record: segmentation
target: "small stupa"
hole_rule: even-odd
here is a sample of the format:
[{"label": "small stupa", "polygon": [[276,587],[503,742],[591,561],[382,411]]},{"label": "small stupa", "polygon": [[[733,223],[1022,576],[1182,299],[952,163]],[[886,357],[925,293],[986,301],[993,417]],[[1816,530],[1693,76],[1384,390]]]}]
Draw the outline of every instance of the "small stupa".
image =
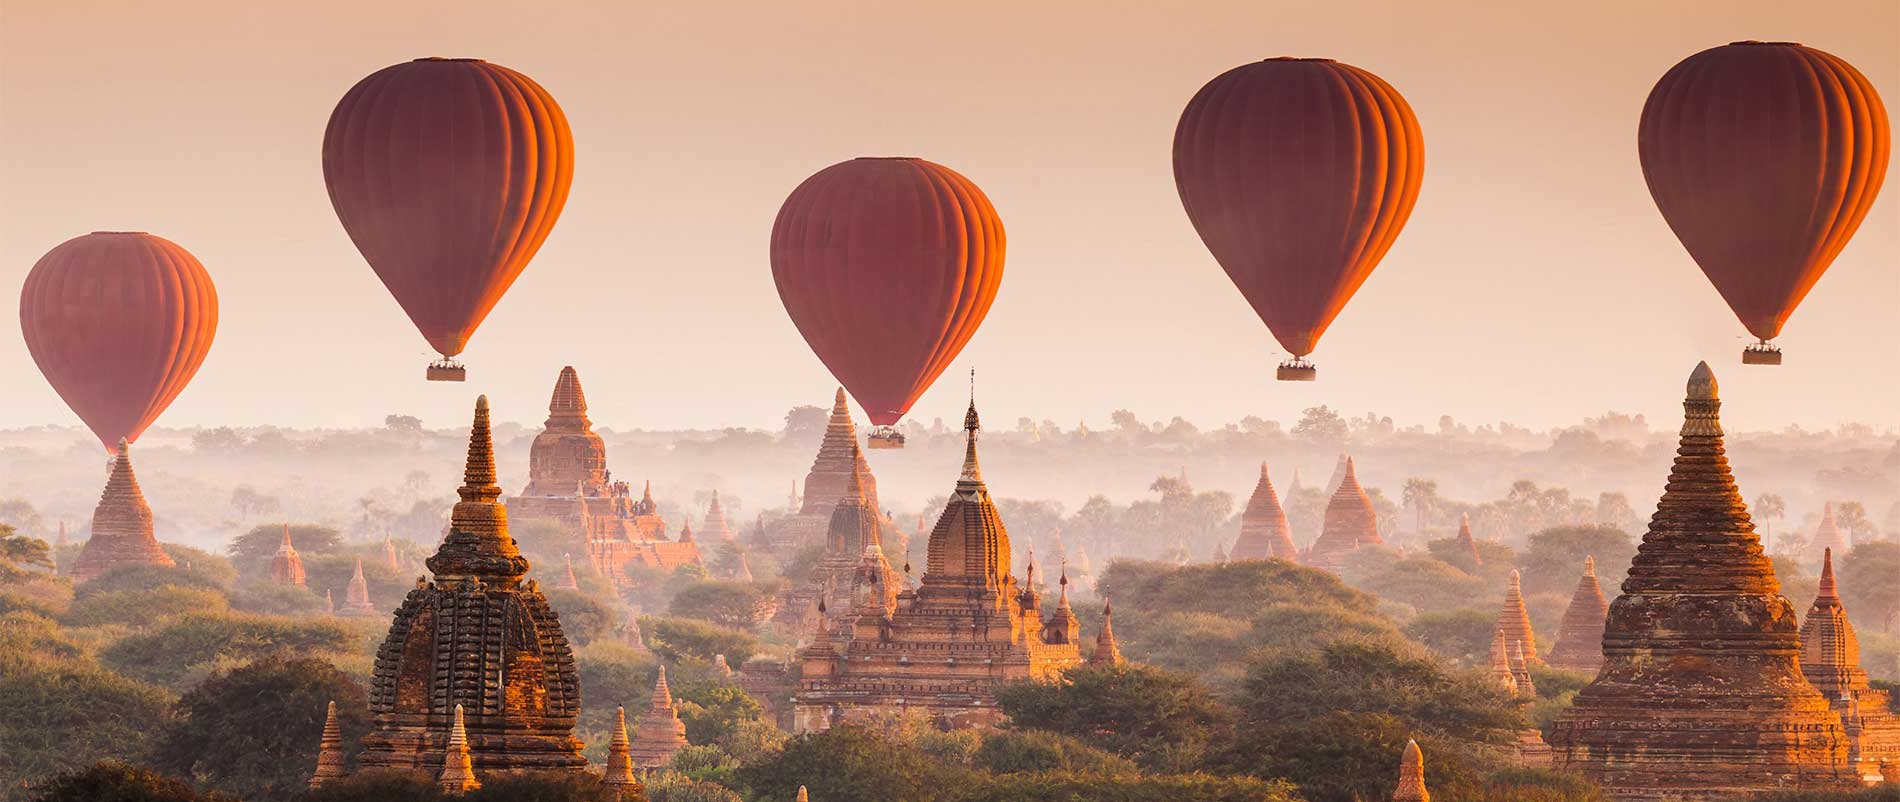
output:
[{"label": "small stupa", "polygon": [[1594,673],[1602,664],[1602,636],[1609,607],[1596,576],[1594,557],[1586,557],[1583,573],[1563,616],[1556,644],[1546,659],[1551,666],[1562,669]]},{"label": "small stupa", "polygon": [[1848,745],[1839,714],[1803,675],[1799,661],[1802,650],[1794,608],[1783,596],[1725,458],[1718,387],[1710,366],[1702,362],[1689,378],[1679,446],[1667,485],[1605,625],[1602,669],[1552,725],[1558,768],[1583,774],[1619,800],[1716,799],[1789,788],[1812,790],[1848,788],[1860,782],[1848,765]]},{"label": "small stupa", "polygon": [[366,578],[364,574],[362,558],[358,556],[355,561],[354,572],[346,590],[346,600],[340,614],[347,617],[374,617],[379,613],[370,598]]},{"label": "small stupa", "polygon": [[1838,592],[1830,551],[1824,551],[1822,576],[1816,597],[1808,610],[1801,629],[1802,652],[1800,662],[1803,675],[1824,695],[1841,718],[1848,739],[1850,764],[1863,780],[1876,784],[1883,779],[1882,765],[1900,765],[1900,718],[1891,709],[1889,691],[1874,689],[1861,665],[1858,639]]},{"label": "small stupa", "polygon": [[464,709],[460,703],[454,706],[452,722],[446,745],[443,766],[437,781],[438,788],[451,795],[460,795],[480,788],[481,784],[474,773],[465,725]]},{"label": "small stupa", "polygon": [[1343,457],[1343,475],[1325,510],[1321,535],[1312,545],[1307,560],[1309,564],[1326,570],[1337,571],[1344,566],[1349,555],[1363,547],[1384,545],[1377,529],[1377,516],[1370,499],[1357,480],[1354,461],[1349,457]]},{"label": "small stupa", "polygon": [[616,707],[616,718],[611,735],[606,766],[602,779],[602,785],[619,789],[623,794],[641,789],[641,783],[636,776],[626,724],[625,706]]},{"label": "small stupa", "polygon": [[1500,630],[1495,630],[1490,653],[1490,664],[1487,675],[1494,685],[1514,693],[1519,690],[1516,673],[1513,668],[1505,634]]},{"label": "small stupa", "polygon": [[1528,664],[1542,664],[1538,655],[1535,637],[1522,594],[1520,573],[1514,569],[1508,577],[1505,598],[1500,611],[1497,623],[1498,630],[1503,634],[1507,643],[1512,644],[1514,649],[1521,649]]},{"label": "small stupa", "polygon": [[1291,528],[1280,500],[1269,478],[1268,465],[1262,461],[1257,483],[1241,517],[1240,533],[1229,556],[1233,560],[1257,560],[1275,558],[1298,562],[1298,552],[1291,535]]},{"label": "small stupa", "polygon": [[1121,665],[1124,659],[1114,635],[1112,625],[1112,605],[1106,597],[1104,601],[1102,630],[1098,633],[1094,647],[1087,660],[1087,665]]},{"label": "small stupa", "polygon": [[630,749],[631,760],[636,767],[642,769],[662,768],[669,764],[674,754],[687,745],[684,724],[678,718],[675,704],[667,681],[665,666],[661,665],[659,671],[648,709],[637,726]]},{"label": "small stupa", "polygon": [[316,768],[309,781],[308,786],[315,789],[347,777],[346,757],[343,751],[341,732],[334,700],[327,704],[325,724],[322,731]]},{"label": "small stupa", "polygon": [[736,541],[736,536],[730,527],[722,505],[718,491],[714,489],[705,516],[704,525],[702,531],[713,536],[717,543],[730,543]]},{"label": "small stupa", "polygon": [[1474,570],[1483,566],[1483,559],[1477,547],[1470,525],[1469,513],[1461,514],[1460,525],[1457,537],[1459,553],[1471,562],[1471,566]]},{"label": "small stupa", "polygon": [[91,525],[91,535],[69,572],[76,582],[86,582],[122,565],[142,564],[170,567],[176,563],[161,548],[153,533],[153,514],[142,494],[130,461],[128,442],[122,438],[119,442],[106,484],[95,510]]},{"label": "small stupa", "polygon": [[1397,787],[1392,798],[1394,802],[1430,802],[1431,797],[1425,783],[1422,754],[1416,740],[1409,740],[1405,748],[1402,757]]},{"label": "small stupa", "polygon": [[306,570],[300,555],[293,545],[289,525],[285,523],[282,529],[281,543],[272,556],[269,567],[270,578],[273,583],[301,587],[306,585]]},{"label": "small stupa", "polygon": [[1845,554],[1851,549],[1847,536],[1839,526],[1831,502],[1825,502],[1822,517],[1808,546],[1806,565],[1820,564],[1825,553],[1830,551]]}]

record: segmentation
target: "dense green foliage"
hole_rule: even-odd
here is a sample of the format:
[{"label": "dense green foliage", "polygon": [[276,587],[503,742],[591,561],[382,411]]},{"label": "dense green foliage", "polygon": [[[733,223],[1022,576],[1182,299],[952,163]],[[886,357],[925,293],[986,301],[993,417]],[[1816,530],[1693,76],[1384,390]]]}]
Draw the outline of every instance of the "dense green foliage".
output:
[{"label": "dense green foliage", "polygon": [[316,761],[328,703],[335,701],[347,755],[352,756],[360,749],[359,739],[370,728],[365,689],[328,663],[313,659],[270,656],[236,669],[216,674],[179,698],[176,722],[156,755],[155,766],[247,799],[284,799],[303,788]]},{"label": "dense green foliage", "polygon": [[92,766],[61,773],[33,787],[26,798],[33,802],[237,802],[234,798],[218,794],[201,794],[188,783],[159,773],[150,769],[114,762],[104,762]]}]

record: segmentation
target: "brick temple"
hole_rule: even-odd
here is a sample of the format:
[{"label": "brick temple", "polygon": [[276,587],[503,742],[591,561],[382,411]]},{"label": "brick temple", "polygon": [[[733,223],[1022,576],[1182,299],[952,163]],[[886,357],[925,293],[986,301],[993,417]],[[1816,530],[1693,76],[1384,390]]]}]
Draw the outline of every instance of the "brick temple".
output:
[{"label": "brick temple", "polygon": [[1841,717],[1802,674],[1799,625],[1760,543],[1725,456],[1718,386],[1706,362],[1690,376],[1679,446],[1670,477],[1619,596],[1611,605],[1603,638],[1603,667],[1554,723],[1553,743],[1559,765],[1601,784],[1619,802],[1639,800],[1702,800],[1789,788],[1817,790],[1857,786]]},{"label": "brick temple", "polygon": [[795,732],[819,731],[884,711],[912,709],[925,711],[943,729],[990,725],[1000,721],[993,690],[1003,682],[1050,678],[1083,660],[1073,616],[1060,607],[1046,621],[1032,580],[1021,583],[1011,574],[1010,539],[981,476],[977,455],[979,420],[973,403],[965,416],[966,450],[963,468],[944,511],[929,536],[927,564],[919,588],[898,593],[895,607],[886,614],[868,609],[836,633],[822,623],[812,642],[798,653],[802,672],[794,702]]},{"label": "brick temple", "polygon": [[[849,475],[845,494],[832,511],[827,531],[825,554],[805,579],[787,589],[774,622],[803,639],[818,630],[818,616],[823,615],[832,629],[845,625],[868,605],[876,607],[885,616],[895,607],[897,596],[904,586],[901,575],[890,566],[882,550],[883,516],[870,507],[858,475]],[[848,447],[854,452],[859,448],[854,440]]]},{"label": "brick temple", "polygon": [[1345,565],[1351,554],[1364,547],[1384,545],[1377,528],[1377,517],[1369,497],[1359,483],[1352,458],[1342,456],[1339,480],[1325,510],[1321,533],[1308,552],[1306,561],[1309,565],[1335,572]]},{"label": "brick temple", "polygon": [[[858,444],[857,432],[849,410],[845,392],[841,386],[836,392],[826,430],[811,468],[805,478],[802,494],[793,513],[779,520],[770,532],[771,545],[778,552],[789,554],[801,548],[820,544],[828,531],[832,511],[847,494],[849,485],[854,477],[861,488],[865,506],[883,517],[883,508],[879,503],[876,481]],[[883,520],[884,527],[895,529],[894,522]]]},{"label": "brick temple", "polygon": [[604,440],[591,429],[586,399],[574,367],[563,367],[553,390],[544,430],[535,437],[529,453],[529,483],[522,493],[506,501],[515,520],[546,520],[585,534],[590,564],[616,584],[629,584],[631,566],[668,570],[701,560],[697,545],[669,540],[648,482],[639,500],[632,497],[629,483],[610,480]]},{"label": "brick temple", "polygon": [[1298,550],[1291,536],[1291,528],[1279,498],[1269,478],[1267,464],[1262,462],[1256,486],[1242,514],[1239,536],[1227,558],[1233,560],[1258,560],[1277,558],[1298,563]]},{"label": "brick temple", "polygon": [[555,612],[532,581],[523,581],[530,568],[509,533],[507,509],[499,502],[486,396],[477,401],[465,469],[446,539],[426,562],[433,579],[421,579],[396,611],[387,636],[376,655],[370,693],[373,728],[364,736],[360,767],[441,773],[458,710],[466,710],[466,748],[476,777],[517,770],[578,769],[587,765],[573,731],[580,709],[578,680],[571,651]]},{"label": "brick temple", "polygon": [[1823,570],[1817,595],[1808,610],[1800,632],[1802,646],[1800,665],[1803,675],[1824,695],[1840,718],[1848,741],[1848,757],[1851,768],[1868,784],[1880,783],[1887,775],[1900,782],[1900,718],[1891,709],[1889,692],[1874,689],[1861,665],[1858,639],[1837,590],[1831,551],[1823,551]]},{"label": "brick temple", "polygon": [[1587,557],[1581,577],[1561,621],[1556,643],[1548,655],[1548,663],[1556,668],[1594,674],[1602,665],[1602,637],[1608,612],[1608,605],[1595,572],[1594,557]]},{"label": "brick temple", "polygon": [[130,462],[128,442],[121,438],[103,491],[91,523],[91,534],[69,572],[75,582],[85,582],[123,565],[152,565],[170,567],[174,565],[173,559],[163,551],[154,535],[152,511],[143,496]]}]

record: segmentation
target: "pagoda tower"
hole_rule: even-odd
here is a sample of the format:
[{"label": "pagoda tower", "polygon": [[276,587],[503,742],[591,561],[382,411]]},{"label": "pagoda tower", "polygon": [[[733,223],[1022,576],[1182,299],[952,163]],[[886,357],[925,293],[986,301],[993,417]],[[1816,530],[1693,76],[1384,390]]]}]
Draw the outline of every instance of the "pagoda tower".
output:
[{"label": "pagoda tower", "polygon": [[621,706],[616,708],[616,720],[612,730],[607,763],[602,779],[602,785],[619,789],[625,796],[642,789],[642,785],[635,775],[631,747],[626,725],[625,708]]},{"label": "pagoda tower", "polygon": [[1405,748],[1402,757],[1397,787],[1392,798],[1394,802],[1430,802],[1431,797],[1425,783],[1422,754],[1416,740],[1409,740]]},{"label": "pagoda tower", "polygon": [[731,543],[736,541],[736,537],[729,525],[721,503],[718,491],[714,489],[706,513],[702,532],[715,536],[718,543]]},{"label": "pagoda tower", "polygon": [[1867,674],[1861,667],[1858,640],[1838,593],[1830,551],[1824,551],[1819,591],[1807,613],[1800,632],[1802,648],[1800,662],[1803,675],[1823,694],[1841,718],[1848,741],[1850,767],[1871,785],[1882,780],[1882,766],[1900,766],[1900,717],[1891,712],[1889,692],[1872,688]]},{"label": "pagoda tower", "polygon": [[389,534],[386,531],[383,543],[383,554],[384,562],[396,576],[400,577],[403,573],[402,562]]},{"label": "pagoda tower", "polygon": [[464,706],[458,703],[454,708],[442,767],[437,780],[438,789],[450,795],[462,795],[469,791],[479,789],[481,785],[473,770],[471,753],[466,732]]},{"label": "pagoda tower", "polygon": [[1497,687],[1516,693],[1519,689],[1516,673],[1513,668],[1505,634],[1500,630],[1494,632],[1494,637],[1490,652],[1491,661],[1487,676]]},{"label": "pagoda tower", "polygon": [[1520,573],[1513,569],[1507,581],[1507,589],[1497,622],[1498,631],[1503,634],[1507,643],[1521,649],[1528,664],[1542,664],[1538,655],[1535,637],[1527,610],[1522,595]]},{"label": "pagoda tower", "polygon": [[142,494],[129,459],[128,442],[122,438],[119,442],[104,490],[95,510],[91,525],[91,535],[69,572],[76,582],[84,582],[102,575],[119,566],[140,564],[172,567],[175,563],[161,548],[153,533],[153,514]]},{"label": "pagoda tower", "polygon": [[966,450],[962,472],[928,541],[927,565],[919,588],[898,593],[895,608],[887,615],[857,615],[845,637],[834,639],[823,620],[811,643],[799,652],[802,676],[793,700],[795,732],[817,731],[894,710],[917,709],[929,712],[938,726],[945,729],[992,725],[1001,719],[994,697],[995,686],[1014,681],[1051,678],[1083,660],[1073,637],[1057,644],[1045,626],[1038,593],[1012,577],[1010,540],[981,475],[977,455],[979,420],[973,402],[965,417]]},{"label": "pagoda tower", "polygon": [[1311,547],[1307,561],[1311,565],[1336,572],[1344,565],[1348,556],[1362,547],[1384,545],[1377,531],[1377,517],[1369,497],[1358,482],[1353,459],[1342,455],[1343,465],[1339,482],[1326,507],[1321,534]]},{"label": "pagoda tower", "polygon": [[1470,527],[1469,514],[1464,512],[1461,518],[1457,541],[1459,552],[1469,560],[1474,571],[1483,566],[1483,561]]},{"label": "pagoda tower", "polygon": [[499,501],[486,396],[477,399],[464,477],[445,540],[426,562],[434,581],[422,582],[405,597],[376,656],[369,699],[373,723],[359,761],[364,768],[441,772],[452,725],[460,730],[466,708],[467,747],[476,774],[530,769],[577,769],[587,765],[573,731],[581,704],[573,657],[557,617],[533,582],[522,581],[530,567],[509,534],[506,508]]},{"label": "pagoda tower", "polygon": [[1563,617],[1556,645],[1548,654],[1548,664],[1561,669],[1593,673],[1602,665],[1602,636],[1608,612],[1608,604],[1596,576],[1594,557],[1586,557],[1583,573]]},{"label": "pagoda tower", "polygon": [[[839,624],[855,615],[855,600],[862,595],[875,594],[885,609],[893,608],[902,580],[882,556],[883,533],[886,519],[869,505],[860,476],[847,475],[846,491],[832,510],[826,533],[824,556],[800,585],[789,590],[780,607],[778,622],[802,634],[810,634],[817,623],[812,619],[818,602],[823,601],[833,624]],[[860,448],[853,439],[846,447],[855,454]],[[867,582],[875,583],[875,589],[859,587]]]},{"label": "pagoda tower", "polygon": [[362,558],[358,556],[355,561],[354,572],[346,590],[346,600],[340,614],[347,617],[373,617],[377,615],[377,609],[370,599],[367,583],[363,570]]},{"label": "pagoda tower", "polygon": [[606,487],[606,457],[604,440],[592,430],[587,414],[587,403],[575,368],[568,366],[561,370],[552,394],[544,430],[535,437],[529,453],[529,482],[522,496],[574,496],[578,488],[582,495],[604,495]]},{"label": "pagoda tower", "polygon": [[667,681],[665,668],[661,665],[647,712],[641,719],[634,733],[629,753],[635,767],[642,769],[662,768],[669,764],[674,754],[687,745],[684,724],[678,719],[675,704]]},{"label": "pagoda tower", "polygon": [[321,735],[319,753],[316,768],[308,783],[308,788],[315,789],[347,777],[346,757],[343,751],[341,732],[334,701],[330,701],[327,706],[325,723]]},{"label": "pagoda tower", "polygon": [[1808,546],[1807,564],[1812,565],[1821,563],[1826,552],[1837,551],[1846,554],[1850,549],[1847,537],[1838,525],[1831,502],[1825,502],[1822,517]]},{"label": "pagoda tower", "polygon": [[1603,639],[1604,666],[1553,724],[1557,766],[1583,774],[1619,800],[1712,799],[1794,787],[1813,790],[1850,787],[1858,782],[1848,765],[1848,746],[1838,714],[1802,674],[1800,641],[1794,608],[1783,596],[1725,459],[1717,383],[1707,363],[1700,364],[1689,378],[1679,449],[1667,485],[1618,597],[1611,605]]},{"label": "pagoda tower", "polygon": [[300,556],[293,544],[288,523],[284,523],[282,531],[282,537],[280,545],[272,557],[269,566],[269,575],[272,583],[302,587],[306,586],[306,570]]},{"label": "pagoda tower", "polygon": [[1094,647],[1087,660],[1087,665],[1121,665],[1124,661],[1112,629],[1112,606],[1108,600],[1104,598],[1103,621],[1102,628],[1096,639]]},{"label": "pagoda tower", "polygon": [[1269,478],[1267,464],[1262,461],[1256,486],[1242,514],[1240,533],[1229,556],[1233,561],[1277,558],[1293,562],[1298,562],[1298,553],[1291,536],[1291,528],[1278,496]]},{"label": "pagoda tower", "polygon": [[840,387],[836,392],[827,427],[812,466],[804,480],[803,495],[795,514],[780,521],[774,540],[780,546],[795,548],[816,544],[824,534],[832,510],[847,493],[850,477],[856,477],[868,508],[881,514],[883,508],[878,499],[876,481],[858,444],[857,432],[851,417],[844,388]]}]

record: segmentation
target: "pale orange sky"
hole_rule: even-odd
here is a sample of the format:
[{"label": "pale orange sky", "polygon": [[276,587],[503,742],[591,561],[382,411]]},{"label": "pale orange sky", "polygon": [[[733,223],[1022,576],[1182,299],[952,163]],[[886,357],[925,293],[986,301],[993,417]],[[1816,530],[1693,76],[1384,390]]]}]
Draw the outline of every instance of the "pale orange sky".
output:
[{"label": "pale orange sky", "polygon": [[[1439,416],[1551,426],[1614,408],[1674,418],[1684,376],[1703,357],[1717,366],[1732,423],[1751,429],[1858,421],[1900,426],[1900,201],[1896,175],[1855,238],[1784,331],[1785,367],[1742,369],[1744,332],[1657,215],[1636,164],[1635,124],[1650,85],[1681,57],[1743,38],[1798,40],[1848,59],[1900,108],[1900,4],[1890,0],[1819,2],[1257,2],[672,3],[349,0],[309,3],[5,0],[0,5],[0,292],[11,306],[33,261],[61,240],[95,229],[146,229],[177,241],[201,258],[219,287],[222,323],[209,360],[159,424],[369,425],[402,411],[440,427],[464,423],[474,393],[488,392],[503,420],[538,421],[560,365],[579,367],[598,423],[616,428],[777,424],[789,405],[827,402],[833,383],[781,310],[766,261],[770,224],[785,195],[811,172],[854,155],[919,155],[951,166],[983,186],[1005,221],[1010,248],[1000,299],[948,377],[976,365],[987,419],[1105,423],[1115,406],[1212,425],[1253,413],[1287,420],[1314,403],[1430,424]],[[531,74],[558,98],[573,125],[578,167],[567,209],[539,256],[470,343],[468,385],[423,383],[428,348],[352,247],[327,203],[317,153],[334,102],[360,77],[389,64],[425,55],[482,57]],[[1239,63],[1279,55],[1335,57],[1382,75],[1410,100],[1425,132],[1427,163],[1421,198],[1403,235],[1315,352],[1322,380],[1309,385],[1273,382],[1278,347],[1193,234],[1172,184],[1169,142],[1182,105],[1207,79]],[[36,371],[13,322],[0,335],[0,374],[8,377],[0,427],[77,422]],[[912,414],[953,419],[962,409],[963,381],[945,379]]]}]

